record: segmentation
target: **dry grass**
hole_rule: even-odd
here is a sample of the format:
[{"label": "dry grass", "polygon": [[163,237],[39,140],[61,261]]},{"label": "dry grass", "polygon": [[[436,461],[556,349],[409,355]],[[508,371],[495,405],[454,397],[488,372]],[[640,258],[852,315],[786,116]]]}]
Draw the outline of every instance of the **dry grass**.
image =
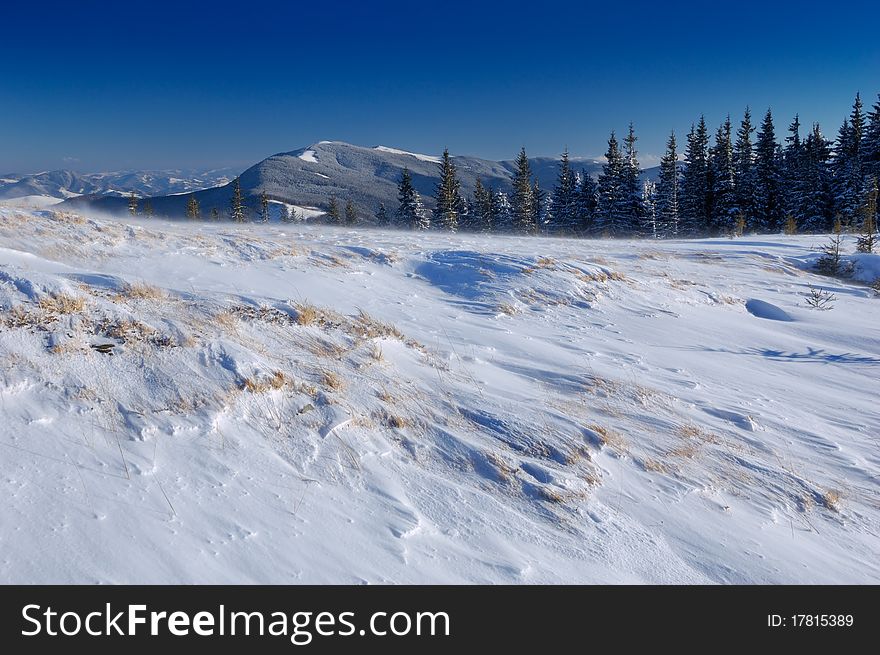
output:
[{"label": "dry grass", "polygon": [[146,300],[157,300],[166,297],[165,291],[155,286],[140,281],[127,285],[121,295],[131,299]]},{"label": "dry grass", "polygon": [[651,458],[645,458],[642,462],[643,468],[647,471],[661,473],[668,473],[669,469],[666,464],[661,461]]},{"label": "dry grass", "polygon": [[317,308],[310,304],[304,303],[297,303],[294,307],[296,311],[296,323],[302,326],[308,326],[317,322],[320,316]]},{"label": "dry grass", "polygon": [[497,306],[497,309],[500,313],[511,316],[517,314],[519,310],[513,305],[509,303],[503,302]]},{"label": "dry grass", "polygon": [[834,512],[839,512],[841,508],[842,495],[840,491],[836,490],[827,490],[822,496],[823,505],[828,509]]},{"label": "dry grass", "polygon": [[62,293],[42,297],[38,302],[38,306],[43,312],[60,315],[79,313],[85,308],[85,301],[83,298]]},{"label": "dry grass", "polygon": [[405,418],[382,409],[374,413],[374,416],[378,423],[386,428],[393,429],[402,429],[408,426],[409,422]]},{"label": "dry grass", "polygon": [[379,398],[382,402],[386,403],[390,403],[394,401],[394,396],[383,386],[377,393],[377,398]]},{"label": "dry grass", "polygon": [[245,379],[241,388],[251,393],[264,393],[269,391],[281,389],[292,384],[292,382],[288,376],[281,371],[276,370],[269,376],[261,379],[255,378],[249,378]]},{"label": "dry grass", "polygon": [[594,433],[597,437],[602,445],[611,448],[616,451],[622,453],[627,451],[627,443],[623,436],[614,431],[597,424],[587,425],[587,429]]},{"label": "dry grass", "polygon": [[579,279],[586,282],[601,283],[605,283],[609,281],[616,281],[625,282],[627,279],[625,275],[616,271],[610,270],[599,270],[601,271],[589,272],[579,271],[575,274]]},{"label": "dry grass", "polygon": [[382,322],[376,319],[362,309],[358,309],[359,313],[355,321],[355,326],[363,338],[371,338],[388,337],[400,340],[404,340],[404,336],[394,325]]},{"label": "dry grass", "polygon": [[343,379],[335,372],[328,370],[323,370],[321,374],[321,384],[327,389],[334,391],[341,391],[345,386]]}]

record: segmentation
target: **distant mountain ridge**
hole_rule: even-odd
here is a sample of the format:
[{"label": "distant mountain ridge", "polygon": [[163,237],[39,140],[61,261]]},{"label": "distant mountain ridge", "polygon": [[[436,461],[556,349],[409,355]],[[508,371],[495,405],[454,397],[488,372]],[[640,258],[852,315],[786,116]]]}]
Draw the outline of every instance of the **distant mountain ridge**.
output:
[{"label": "distant mountain ridge", "polygon": [[[241,173],[240,184],[247,204],[255,208],[262,192],[275,202],[301,207],[325,208],[332,196],[343,203],[351,200],[363,216],[371,216],[382,202],[392,210],[397,204],[397,185],[405,167],[412,175],[414,185],[430,208],[433,203],[432,198],[438,179],[438,156],[413,153],[385,146],[366,147],[335,141],[323,141],[307,147],[270,156]],[[487,187],[500,191],[508,191],[515,166],[513,160],[495,161],[466,156],[453,156],[464,196],[471,197],[478,178]],[[225,215],[232,195],[232,183],[192,192],[205,216],[215,208]],[[163,194],[150,197],[155,215],[175,218],[185,216],[189,194],[177,195]],[[550,191],[556,182],[559,159],[550,157],[530,158],[534,176],[541,188]],[[65,204],[76,206],[86,205],[109,211],[124,210],[127,202],[124,197],[84,196],[68,200]],[[596,160],[572,158],[575,171],[583,170],[594,177],[600,172],[602,163]],[[648,169],[643,175],[653,177],[656,169]]]},{"label": "distant mountain ridge", "polygon": [[133,191],[140,196],[155,196],[189,192],[226,184],[238,174],[238,168],[177,169],[148,171],[126,171],[95,173],[80,173],[65,169],[29,174],[17,174],[11,173],[0,176],[0,199],[11,199],[29,196],[46,196],[58,198],[69,198],[81,195],[127,195]]}]

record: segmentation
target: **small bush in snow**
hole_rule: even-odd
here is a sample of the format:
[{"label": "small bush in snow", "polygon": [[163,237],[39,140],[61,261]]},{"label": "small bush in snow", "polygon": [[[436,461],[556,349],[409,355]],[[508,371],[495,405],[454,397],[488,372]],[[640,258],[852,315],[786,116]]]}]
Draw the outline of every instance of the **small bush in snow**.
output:
[{"label": "small bush in snow", "polygon": [[810,285],[808,293],[806,297],[806,302],[807,306],[813,309],[824,310],[829,310],[833,308],[833,304],[836,300],[836,296],[828,291],[817,288]]}]

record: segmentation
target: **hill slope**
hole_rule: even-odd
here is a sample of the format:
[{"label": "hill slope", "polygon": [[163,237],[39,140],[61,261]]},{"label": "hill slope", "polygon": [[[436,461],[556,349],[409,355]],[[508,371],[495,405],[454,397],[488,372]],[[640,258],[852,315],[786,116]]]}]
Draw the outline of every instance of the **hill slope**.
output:
[{"label": "hill slope", "polygon": [[[662,242],[594,241],[338,230],[330,228],[104,222],[71,213],[0,211],[0,463],[1,582],[347,582],[765,582],[880,582],[877,432],[880,300],[866,287],[820,278],[808,272],[815,237]],[[809,283],[833,289],[839,300],[831,312],[809,311],[802,302]]]},{"label": "hill slope", "polygon": [[[295,151],[273,155],[243,172],[239,179],[246,201],[255,208],[260,194],[264,192],[274,200],[301,207],[325,207],[332,195],[343,201],[351,199],[366,218],[371,218],[381,202],[391,209],[397,206],[397,186],[404,168],[410,169],[415,186],[430,207],[438,178],[438,157],[411,153],[384,146],[369,148],[338,142],[325,141]],[[471,157],[455,156],[454,160],[465,196],[471,197],[478,177],[487,186],[503,191],[509,191],[515,164],[511,161],[493,161]],[[212,208],[227,212],[232,194],[232,185],[228,184],[194,193],[204,214],[208,214]],[[553,188],[558,172],[558,159],[542,157],[530,159],[536,180],[545,191]],[[185,216],[187,196],[173,195],[153,198],[151,202],[156,214],[175,218]],[[119,211],[125,208],[125,198],[86,198],[71,199],[67,204],[74,208],[88,205],[105,211]],[[573,163],[575,170],[584,170],[596,176],[602,165],[594,161],[575,159]],[[644,174],[649,178],[655,174],[654,169],[647,169]]]}]

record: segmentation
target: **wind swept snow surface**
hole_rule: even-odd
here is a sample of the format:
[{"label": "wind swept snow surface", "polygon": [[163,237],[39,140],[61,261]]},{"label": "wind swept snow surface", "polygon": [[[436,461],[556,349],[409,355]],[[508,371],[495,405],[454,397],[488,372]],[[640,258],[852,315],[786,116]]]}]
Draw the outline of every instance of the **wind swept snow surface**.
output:
[{"label": "wind swept snow surface", "polygon": [[[69,213],[0,209],[0,563],[0,581],[26,583],[841,583],[880,582],[879,297],[866,285],[818,277],[808,270],[820,237],[772,237],[674,242],[591,241],[345,230],[313,225],[225,225],[101,220]],[[833,311],[812,311],[803,302],[811,284],[838,296]]]}]

